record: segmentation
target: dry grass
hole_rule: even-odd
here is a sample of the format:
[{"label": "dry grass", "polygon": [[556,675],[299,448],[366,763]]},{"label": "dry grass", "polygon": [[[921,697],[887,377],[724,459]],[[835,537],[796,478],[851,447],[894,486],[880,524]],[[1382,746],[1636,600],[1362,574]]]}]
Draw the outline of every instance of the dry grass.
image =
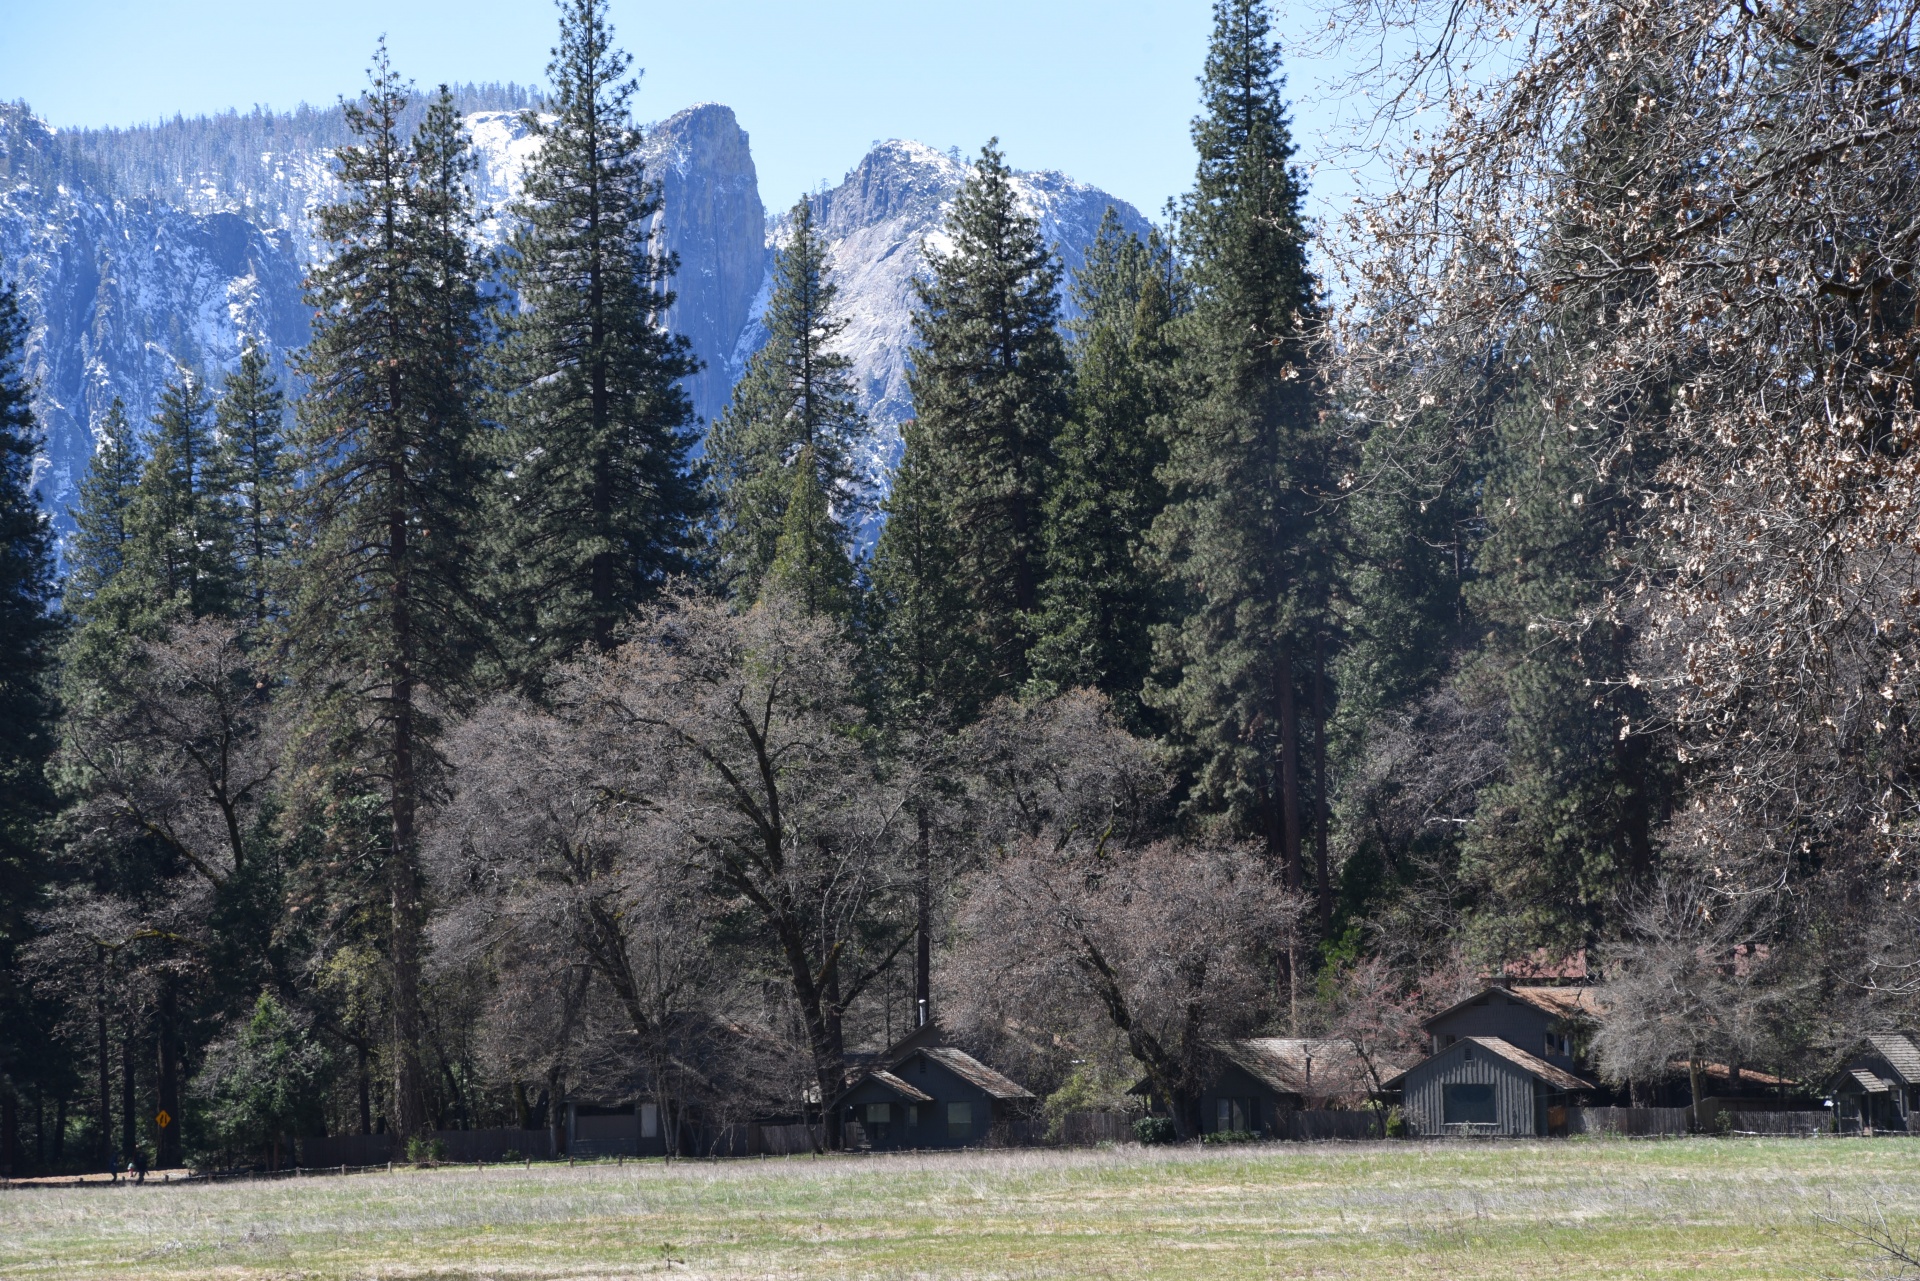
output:
[{"label": "dry grass", "polygon": [[0,1195],[0,1278],[585,1278],[672,1274],[716,1278],[1326,1277],[1331,1278],[1726,1278],[1870,1276],[1872,1268],[1822,1216],[1876,1205],[1897,1229],[1920,1223],[1920,1143],[1845,1140],[1589,1141],[1487,1145],[1368,1144],[1060,1153],[1028,1152],[569,1167],[456,1169],[209,1186],[16,1190]]}]

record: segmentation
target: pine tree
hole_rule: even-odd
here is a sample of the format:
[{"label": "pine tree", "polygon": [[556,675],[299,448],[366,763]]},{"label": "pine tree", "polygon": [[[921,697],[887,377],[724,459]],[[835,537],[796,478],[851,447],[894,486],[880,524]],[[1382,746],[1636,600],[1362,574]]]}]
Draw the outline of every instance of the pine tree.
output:
[{"label": "pine tree", "polygon": [[312,272],[313,338],[298,362],[310,390],[301,402],[295,449],[305,483],[295,497],[298,580],[289,623],[290,649],[307,702],[307,731],[324,766],[308,786],[319,791],[315,811],[324,827],[376,813],[386,883],[394,1128],[404,1138],[426,1128],[420,969],[424,909],[418,845],[418,811],[437,774],[435,706],[459,706],[481,625],[470,585],[476,498],[484,481],[474,409],[482,315],[472,249],[471,154],[450,95],[443,86],[409,144],[398,132],[411,95],[381,47],[367,92],[345,112],[354,143],[336,152],[342,199],[317,211],[317,227],[330,253]]},{"label": "pine tree", "polygon": [[149,452],[128,513],[130,558],[116,588],[139,595],[138,609],[153,611],[157,617],[183,612],[192,618],[226,613],[234,603],[233,533],[212,432],[213,405],[202,380],[188,371],[164,388],[149,436]]},{"label": "pine tree", "polygon": [[549,664],[589,643],[610,649],[620,622],[670,577],[688,570],[703,492],[687,461],[694,440],[690,403],[677,381],[697,369],[686,341],[663,329],[674,259],[656,252],[649,223],[659,208],[657,192],[647,179],[629,106],[638,84],[624,77],[631,59],[612,47],[605,0],[563,0],[560,39],[550,64],[552,121],[530,113],[524,118],[541,148],[526,174],[505,274],[520,309],[505,318],[500,361],[508,477],[499,524],[512,595],[512,624],[519,633],[521,678],[536,680]]},{"label": "pine tree", "polygon": [[273,612],[273,581],[284,559],[288,538],[286,512],[289,478],[284,457],[285,403],[259,344],[253,343],[243,353],[237,369],[226,379],[216,415],[220,480],[232,505],[239,591],[244,603],[242,611],[259,624]]},{"label": "pine tree", "polygon": [[774,253],[772,290],[765,318],[769,340],[751,359],[730,403],[708,437],[707,458],[717,499],[719,576],[740,597],[751,600],[776,557],[790,495],[801,492],[788,473],[806,452],[840,547],[849,547],[869,504],[857,454],[870,432],[858,405],[848,357],[832,349],[846,322],[833,309],[837,290],[829,275],[826,245],[814,228],[810,203],[802,198],[791,211],[791,238]]},{"label": "pine tree", "polygon": [[[1171,428],[1165,469],[1170,503],[1153,525],[1153,543],[1178,598],[1178,619],[1156,630],[1157,681],[1148,697],[1169,719],[1196,772],[1194,803],[1229,815],[1240,829],[1259,834],[1294,888],[1303,884],[1301,831],[1310,814],[1299,778],[1302,688],[1310,690],[1324,636],[1328,567],[1327,502],[1332,441],[1320,418],[1311,348],[1320,320],[1311,273],[1279,66],[1264,0],[1215,0],[1215,28],[1203,78],[1204,113],[1193,125],[1199,161],[1196,185],[1183,206],[1181,233],[1195,310],[1183,325],[1183,402]],[[1323,911],[1331,904],[1321,877]]]},{"label": "pine tree", "polygon": [[[52,747],[53,703],[49,678],[58,631],[50,610],[53,593],[52,537],[32,487],[33,460],[40,441],[21,362],[27,335],[11,286],[0,286],[0,1089],[9,1120],[15,1113],[14,1083],[38,1077],[45,1069],[53,1032],[20,972],[18,951],[32,931],[30,913],[37,907],[45,873],[38,829],[53,807],[46,766]],[[11,1152],[0,1153],[12,1174]]]},{"label": "pine tree", "polygon": [[1151,628],[1163,612],[1162,591],[1145,554],[1147,533],[1166,500],[1157,472],[1166,458],[1162,420],[1172,408],[1174,346],[1170,333],[1180,287],[1168,249],[1155,233],[1145,242],[1125,231],[1111,208],[1072,285],[1080,317],[1072,326],[1075,387],[1073,418],[1059,438],[1057,475],[1046,505],[1046,573],[1033,656],[1034,675],[1056,687],[1091,686],[1107,691],[1124,719],[1137,729],[1145,729],[1140,694],[1151,671]]},{"label": "pine tree", "polygon": [[114,398],[101,425],[101,439],[79,488],[80,505],[72,511],[77,530],[68,557],[69,572],[62,597],[67,613],[85,618],[102,592],[117,578],[127,562],[133,532],[129,517],[142,467],[137,441],[121,400]]},{"label": "pine tree", "polygon": [[937,504],[938,515],[925,530],[943,540],[963,605],[948,661],[941,664],[955,681],[945,693],[960,713],[1020,687],[1030,676],[1031,627],[1044,575],[1043,517],[1052,451],[1070,409],[1071,370],[1057,326],[1059,266],[1042,239],[1038,220],[1023,211],[997,141],[989,141],[957,196],[944,226],[953,250],[932,260],[929,278],[916,282],[916,346],[909,378],[919,430],[908,440],[908,467],[924,470],[925,495]]},{"label": "pine tree", "polygon": [[826,489],[821,485],[812,445],[804,446],[787,471],[791,483],[774,558],[763,579],[763,591],[780,591],[810,615],[825,615],[845,620],[851,618],[857,602],[854,568],[845,552],[845,531],[831,509]]},{"label": "pine tree", "polygon": [[902,424],[904,451],[884,504],[886,523],[875,550],[872,573],[875,610],[882,621],[874,650],[880,694],[897,724],[949,717],[969,704],[967,679],[984,665],[970,647],[971,636],[964,628],[968,598],[957,569],[955,541],[947,524],[944,505],[932,482],[926,460],[928,452],[918,423]]}]

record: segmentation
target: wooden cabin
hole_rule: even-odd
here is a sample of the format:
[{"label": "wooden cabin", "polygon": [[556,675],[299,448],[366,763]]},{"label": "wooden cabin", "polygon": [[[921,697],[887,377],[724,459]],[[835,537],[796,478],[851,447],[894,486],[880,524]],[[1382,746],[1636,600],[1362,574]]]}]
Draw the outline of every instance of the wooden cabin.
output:
[{"label": "wooden cabin", "polygon": [[1011,1125],[1036,1097],[1020,1085],[961,1050],[943,1044],[913,1044],[864,1072],[833,1104],[833,1114],[841,1124],[843,1145],[850,1150],[898,1150],[963,1147],[1008,1142]]},{"label": "wooden cabin", "polygon": [[1828,1091],[1833,1101],[1838,1124],[1843,1130],[1864,1132],[1909,1132],[1920,1128],[1920,1063],[1920,1045],[1912,1034],[1893,1032],[1870,1035],[1829,1083]]},{"label": "wooden cabin", "polygon": [[1602,1002],[1604,989],[1590,985],[1555,986],[1550,985],[1493,985],[1423,1021],[1421,1026],[1429,1035],[1431,1053],[1438,1053],[1467,1037],[1492,1037],[1501,1039],[1535,1057],[1573,1074],[1585,1071],[1588,1038],[1603,1016]]},{"label": "wooden cabin", "polygon": [[1566,1133],[1566,1108],[1579,1105],[1594,1088],[1593,1084],[1499,1036],[1455,1035],[1445,1048],[1387,1081],[1387,1086],[1401,1091],[1403,1112],[1411,1132],[1417,1136],[1527,1137]]},{"label": "wooden cabin", "polygon": [[[1209,1045],[1210,1062],[1187,1125],[1193,1133],[1242,1133],[1274,1138],[1288,1137],[1291,1114],[1309,1110],[1361,1108],[1376,1091],[1375,1072],[1384,1077],[1399,1073],[1398,1066],[1376,1062],[1371,1067],[1348,1040],[1264,1037],[1217,1041]],[[1164,1112],[1166,1101],[1153,1097],[1149,1081],[1142,1081],[1129,1092],[1149,1098],[1153,1110]]]}]

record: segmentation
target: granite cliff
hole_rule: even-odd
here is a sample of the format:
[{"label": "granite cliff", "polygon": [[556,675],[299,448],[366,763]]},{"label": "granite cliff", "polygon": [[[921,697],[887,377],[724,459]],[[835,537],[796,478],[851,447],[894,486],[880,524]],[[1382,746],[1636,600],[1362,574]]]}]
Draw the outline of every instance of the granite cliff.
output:
[{"label": "granite cliff", "polygon": [[[258,336],[280,372],[308,335],[300,278],[313,253],[309,213],[333,194],[328,150],[346,140],[339,109],[178,120],[138,130],[56,132],[19,106],[0,107],[0,270],[18,284],[31,332],[26,364],[47,438],[39,475],[41,495],[63,530],[94,445],[93,425],[117,395],[138,423],[152,413],[163,384],[184,366],[216,381],[235,365],[244,341]],[[687,382],[696,413],[711,420],[765,333],[758,320],[768,293],[769,250],[784,233],[786,215],[764,210],[747,134],[726,106],[701,103],[646,128],[646,157],[662,193],[661,244],[679,259],[670,326],[687,337],[705,367]],[[911,141],[879,143],[836,187],[811,196],[827,236],[849,326],[844,337],[878,433],[868,466],[880,479],[898,455],[898,424],[911,412],[906,382],[911,342],[912,279],[944,244],[938,226],[967,168],[960,158]],[[530,100],[524,90],[495,86],[461,91],[464,116],[479,158],[478,193],[488,212],[480,235],[496,246],[504,235],[500,216],[537,146],[520,116]],[[1069,270],[1075,269],[1110,204],[1136,232],[1147,224],[1134,208],[1056,172],[1019,174],[1020,192]]]}]

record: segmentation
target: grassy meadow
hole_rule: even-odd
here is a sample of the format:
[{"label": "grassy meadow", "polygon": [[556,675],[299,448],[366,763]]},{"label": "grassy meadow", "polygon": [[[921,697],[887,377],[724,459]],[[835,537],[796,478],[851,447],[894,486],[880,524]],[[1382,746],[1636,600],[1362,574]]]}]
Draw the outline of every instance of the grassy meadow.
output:
[{"label": "grassy meadow", "polygon": [[1543,1278],[1814,1278],[1879,1276],[1880,1266],[1822,1217],[1877,1208],[1896,1231],[1920,1225],[1920,1145],[1896,1140],[1571,1141],[1503,1144],[1352,1144],[883,1156],[426,1170],[211,1185],[13,1189],[0,1194],[0,1278],[382,1278],[589,1278],[661,1275],[714,1278]]}]

